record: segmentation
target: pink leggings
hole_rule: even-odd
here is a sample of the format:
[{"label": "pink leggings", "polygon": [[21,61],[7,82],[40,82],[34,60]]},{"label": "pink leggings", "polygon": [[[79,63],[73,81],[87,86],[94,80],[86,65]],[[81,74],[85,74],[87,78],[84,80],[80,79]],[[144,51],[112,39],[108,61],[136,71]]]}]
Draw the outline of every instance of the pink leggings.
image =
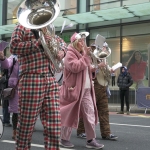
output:
[{"label": "pink leggings", "polygon": [[[95,118],[94,107],[91,95],[91,89],[85,89],[83,97],[81,103],[81,110],[80,110],[82,114],[85,128],[85,132],[87,137],[87,140],[90,140],[96,137],[95,132]],[[70,127],[66,127],[62,126],[61,129],[61,139],[69,141],[71,136],[72,130],[72,128]]]}]

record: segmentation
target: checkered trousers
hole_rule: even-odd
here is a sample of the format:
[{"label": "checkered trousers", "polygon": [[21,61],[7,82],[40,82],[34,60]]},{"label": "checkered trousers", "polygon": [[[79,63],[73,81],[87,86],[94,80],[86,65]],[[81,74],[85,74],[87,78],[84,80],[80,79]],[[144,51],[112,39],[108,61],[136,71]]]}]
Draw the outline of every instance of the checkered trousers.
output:
[{"label": "checkered trousers", "polygon": [[44,137],[45,149],[48,150],[59,150],[60,127],[60,114],[58,90],[58,84],[53,77],[50,77],[50,74],[33,74],[27,73],[29,74],[24,74],[21,79],[19,85],[19,114],[21,114],[18,118],[17,133],[16,146],[16,150],[29,150],[31,145],[31,140],[33,131],[37,118],[39,114],[44,128]]}]

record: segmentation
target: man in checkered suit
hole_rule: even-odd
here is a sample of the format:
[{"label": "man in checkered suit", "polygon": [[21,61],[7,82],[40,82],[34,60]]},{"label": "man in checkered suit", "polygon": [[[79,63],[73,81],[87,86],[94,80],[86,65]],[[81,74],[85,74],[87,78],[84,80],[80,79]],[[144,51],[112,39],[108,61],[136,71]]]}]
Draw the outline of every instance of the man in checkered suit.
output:
[{"label": "man in checkered suit", "polygon": [[[41,121],[43,125],[44,129],[44,142],[46,150],[59,150],[60,125],[60,119],[59,96],[59,87],[51,71],[55,68],[52,63],[45,54],[39,38],[37,30],[28,29],[19,24],[17,26],[12,34],[10,45],[10,50],[12,54],[18,55],[20,80],[19,85],[19,113],[17,129],[16,142],[16,150],[29,150],[31,145],[31,140],[33,131],[38,115],[40,114]],[[59,59],[62,59],[66,53],[64,51],[59,51]]]}]

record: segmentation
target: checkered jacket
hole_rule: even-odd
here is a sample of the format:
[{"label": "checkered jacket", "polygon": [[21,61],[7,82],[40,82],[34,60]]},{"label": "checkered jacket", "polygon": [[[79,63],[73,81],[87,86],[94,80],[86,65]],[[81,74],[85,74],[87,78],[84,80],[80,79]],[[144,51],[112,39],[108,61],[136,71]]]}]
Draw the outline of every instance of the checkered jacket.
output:
[{"label": "checkered jacket", "polygon": [[10,45],[10,51],[13,55],[14,54],[18,55],[18,59],[20,68],[19,67],[20,74],[25,73],[23,72],[40,73],[49,73],[49,67],[51,67],[51,69],[54,69],[54,67],[51,61],[45,56],[44,51],[41,45],[39,45],[38,41],[31,30],[26,28],[19,24],[20,25],[17,25],[13,33],[12,34]]}]

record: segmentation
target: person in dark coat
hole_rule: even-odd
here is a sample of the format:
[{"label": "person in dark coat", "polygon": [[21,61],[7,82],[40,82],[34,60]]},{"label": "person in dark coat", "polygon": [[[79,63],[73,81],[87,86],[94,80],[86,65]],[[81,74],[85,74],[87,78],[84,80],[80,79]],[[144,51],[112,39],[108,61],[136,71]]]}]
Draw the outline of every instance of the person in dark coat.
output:
[{"label": "person in dark coat", "polygon": [[118,77],[117,82],[117,84],[119,88],[120,92],[121,108],[121,110],[117,113],[120,114],[124,114],[124,97],[125,99],[126,105],[126,109],[127,115],[130,115],[129,108],[129,88],[133,83],[132,77],[131,76],[127,69],[128,68],[124,66],[122,67],[121,68],[121,72]]}]

